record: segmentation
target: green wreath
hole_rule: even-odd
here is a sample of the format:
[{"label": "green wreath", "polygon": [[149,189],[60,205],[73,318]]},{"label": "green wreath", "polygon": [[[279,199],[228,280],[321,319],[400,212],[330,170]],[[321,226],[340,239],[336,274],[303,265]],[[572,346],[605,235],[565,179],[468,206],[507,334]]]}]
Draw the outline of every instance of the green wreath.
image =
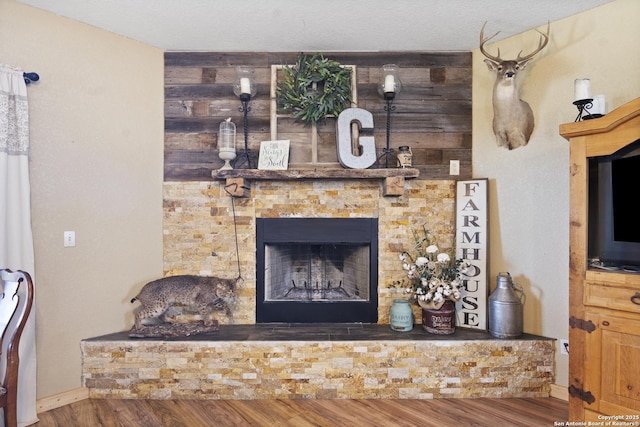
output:
[{"label": "green wreath", "polygon": [[295,119],[299,120],[306,126],[314,125],[330,116],[338,116],[344,109],[349,107],[352,101],[352,94],[351,83],[352,69],[341,66],[339,62],[326,59],[320,53],[310,56],[299,52],[295,66],[283,66],[284,79],[276,86],[276,98],[278,113],[290,113]]}]

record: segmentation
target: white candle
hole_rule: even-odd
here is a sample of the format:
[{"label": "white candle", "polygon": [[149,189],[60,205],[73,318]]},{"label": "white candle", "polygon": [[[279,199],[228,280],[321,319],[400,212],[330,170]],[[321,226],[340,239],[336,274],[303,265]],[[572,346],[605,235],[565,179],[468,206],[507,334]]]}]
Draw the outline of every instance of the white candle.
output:
[{"label": "white candle", "polygon": [[240,90],[241,94],[251,94],[250,83],[250,79],[245,77],[240,79]]},{"label": "white candle", "polygon": [[606,114],[606,107],[605,96],[603,95],[596,95],[593,99],[592,105],[593,105],[591,109],[590,110],[591,114],[595,114],[604,115]]},{"label": "white candle", "polygon": [[590,88],[590,79],[576,79],[574,83],[574,97],[575,101],[587,99],[591,99]]},{"label": "white candle", "polygon": [[395,90],[395,83],[394,76],[392,75],[386,75],[385,77],[384,84],[383,88],[385,93],[388,92],[394,92]]}]

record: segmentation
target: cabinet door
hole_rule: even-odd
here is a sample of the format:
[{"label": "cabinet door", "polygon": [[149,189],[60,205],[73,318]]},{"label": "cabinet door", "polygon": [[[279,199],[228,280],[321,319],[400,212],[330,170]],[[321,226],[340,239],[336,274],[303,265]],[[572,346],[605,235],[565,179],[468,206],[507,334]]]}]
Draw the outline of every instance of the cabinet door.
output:
[{"label": "cabinet door", "polygon": [[[609,415],[640,415],[640,319],[621,318],[600,313],[598,321],[598,329],[594,334],[599,334],[600,348],[600,393],[596,397],[599,401],[599,412]],[[635,421],[640,421],[640,418],[634,418]]]}]

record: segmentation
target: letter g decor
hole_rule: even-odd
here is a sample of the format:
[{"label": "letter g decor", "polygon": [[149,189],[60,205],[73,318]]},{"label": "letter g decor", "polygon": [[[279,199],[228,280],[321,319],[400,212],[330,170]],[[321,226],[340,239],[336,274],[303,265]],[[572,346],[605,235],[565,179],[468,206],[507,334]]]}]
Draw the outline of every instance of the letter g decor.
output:
[{"label": "letter g decor", "polygon": [[357,155],[353,153],[351,125],[354,121],[358,122],[360,129],[374,129],[373,116],[369,111],[359,108],[349,108],[342,111],[339,115],[336,124],[337,152],[337,156],[340,163],[343,167],[357,169],[365,169],[375,164],[376,158],[375,141],[373,136],[358,137],[358,143],[361,148],[361,154]]}]

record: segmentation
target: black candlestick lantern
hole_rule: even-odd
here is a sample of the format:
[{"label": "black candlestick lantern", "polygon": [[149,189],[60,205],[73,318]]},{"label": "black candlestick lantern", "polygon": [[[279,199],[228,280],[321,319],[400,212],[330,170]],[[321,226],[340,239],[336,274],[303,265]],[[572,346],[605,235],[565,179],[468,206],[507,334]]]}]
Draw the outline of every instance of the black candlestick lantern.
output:
[{"label": "black candlestick lantern", "polygon": [[240,66],[237,69],[237,78],[234,84],[233,91],[239,97],[241,104],[239,111],[243,113],[244,148],[238,156],[234,164],[234,169],[243,166],[250,169],[252,168],[252,156],[248,147],[248,120],[247,116],[250,109],[249,104],[251,100],[257,93],[257,88],[255,83],[254,72],[250,67]]},{"label": "black candlestick lantern", "polygon": [[396,107],[392,105],[395,98],[401,89],[401,82],[397,75],[398,66],[394,64],[386,64],[381,69],[381,80],[378,86],[378,91],[382,96],[386,103],[384,109],[387,113],[386,130],[386,145],[381,155],[377,160],[377,164],[381,167],[384,159],[384,167],[389,168],[389,159],[393,159],[393,150],[390,146],[391,116],[391,112],[395,110]]}]

